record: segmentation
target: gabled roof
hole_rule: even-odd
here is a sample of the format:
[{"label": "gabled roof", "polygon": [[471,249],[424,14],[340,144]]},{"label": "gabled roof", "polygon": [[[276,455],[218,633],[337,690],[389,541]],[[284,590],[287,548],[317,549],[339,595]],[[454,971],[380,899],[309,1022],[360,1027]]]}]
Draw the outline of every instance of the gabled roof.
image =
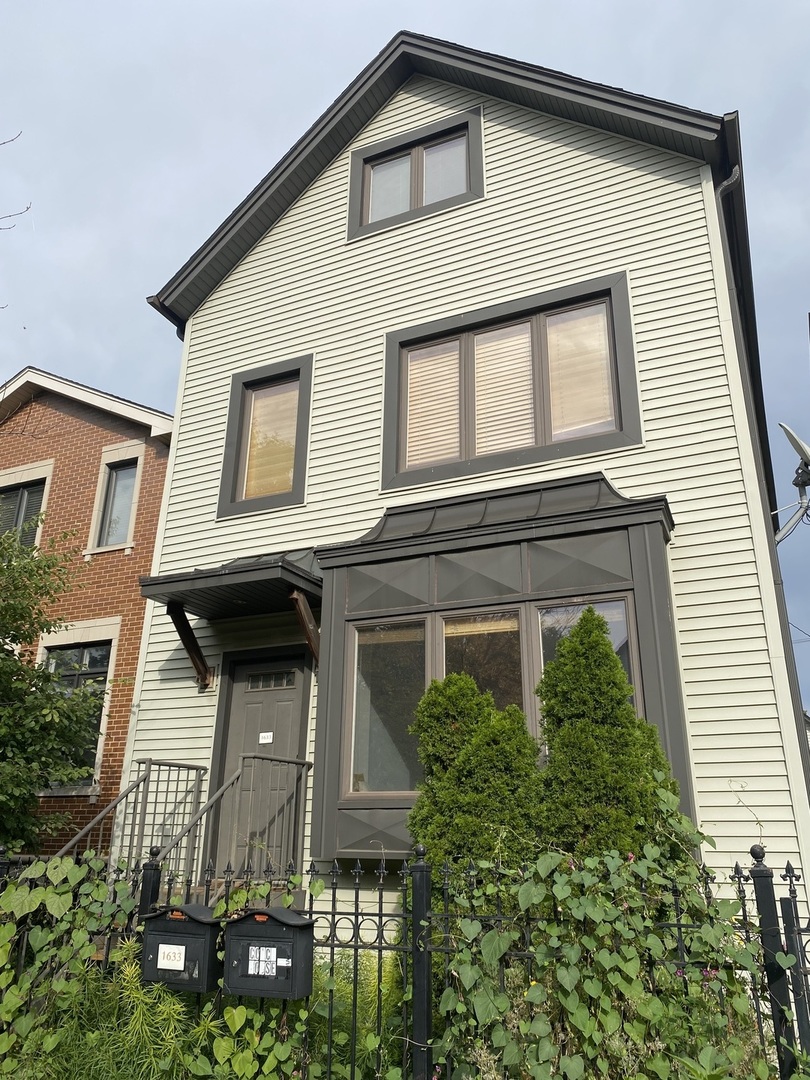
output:
[{"label": "gabled roof", "polygon": [[176,274],[148,302],[176,326],[181,337],[187,320],[316,178],[414,74],[430,77],[580,124],[603,130],[707,163],[711,167],[725,227],[733,286],[739,305],[742,336],[770,506],[775,515],[777,506],[762,390],[737,112],[718,116],[429,37],[402,30],[382,50]]},{"label": "gabled roof", "polygon": [[125,419],[148,428],[150,436],[155,437],[166,443],[170,441],[174,421],[170,415],[32,367],[27,367],[0,386],[0,425],[35,396],[43,392],[55,393],[99,410]]},{"label": "gabled roof", "polygon": [[724,179],[736,162],[729,162],[725,134],[727,119],[581,79],[555,71],[409,32],[400,31],[161,290],[147,301],[181,329],[190,316],[314,180],[413,75],[423,75],[565,119],[653,145],[709,163],[719,179]]}]

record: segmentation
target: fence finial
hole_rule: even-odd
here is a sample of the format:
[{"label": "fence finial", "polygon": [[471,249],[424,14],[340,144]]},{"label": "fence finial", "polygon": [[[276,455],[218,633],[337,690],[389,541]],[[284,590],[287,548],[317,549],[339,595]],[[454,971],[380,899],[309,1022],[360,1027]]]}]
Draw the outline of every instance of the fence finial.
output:
[{"label": "fence finial", "polygon": [[758,865],[763,864],[765,857],[765,849],[763,845],[759,844],[753,844],[750,849],[750,855]]}]

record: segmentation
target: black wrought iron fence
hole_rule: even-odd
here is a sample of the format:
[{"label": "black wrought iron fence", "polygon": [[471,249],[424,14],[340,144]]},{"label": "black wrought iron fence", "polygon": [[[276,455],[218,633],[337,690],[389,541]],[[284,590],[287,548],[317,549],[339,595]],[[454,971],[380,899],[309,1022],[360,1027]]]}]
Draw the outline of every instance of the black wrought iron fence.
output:
[{"label": "black wrought iron fence", "polygon": [[[362,1080],[400,1070],[402,1077],[428,1080],[448,1021],[447,993],[463,995],[458,946],[506,931],[513,936],[497,960],[497,986],[512,993],[517,984],[528,1001],[538,972],[538,935],[548,934],[548,923],[537,919],[531,906],[518,911],[498,886],[508,874],[500,867],[431,867],[418,847],[416,859],[395,869],[382,861],[372,873],[358,863],[348,873],[336,863],[324,871],[311,864],[302,875],[291,864],[282,869],[269,862],[255,870],[248,864],[238,876],[231,865],[218,872],[210,864],[201,895],[192,891],[199,886],[189,874],[165,873],[158,862],[106,868],[94,858],[94,877],[107,880],[110,898],[126,898],[128,910],[97,944],[94,961],[108,966],[115,937],[134,932],[140,912],[194,899],[228,908],[238,891],[240,904],[258,906],[290,899],[315,921],[315,980],[300,1080],[307,1080],[307,1062],[318,1061],[323,1080]],[[789,864],[778,876],[764,863],[764,848],[752,847],[753,865],[746,871],[737,866],[730,877],[741,907],[732,929],[758,958],[758,966],[741,973],[756,1024],[755,1037],[777,1063],[782,1080],[795,1074],[798,1049],[810,1054],[810,966],[805,949],[810,927],[801,922],[800,874]],[[705,983],[716,976],[700,950],[715,919],[710,876],[704,873],[691,888],[703,894],[704,923],[695,922],[696,905],[673,883],[650,898],[643,925],[654,928],[660,943],[647,957],[642,975],[649,988],[682,980],[686,991],[690,971],[700,971]],[[13,861],[0,848],[0,890],[31,865]],[[17,964],[23,963],[28,941],[24,934],[18,941]],[[543,1011],[540,1005],[526,1014],[525,1023]]]}]

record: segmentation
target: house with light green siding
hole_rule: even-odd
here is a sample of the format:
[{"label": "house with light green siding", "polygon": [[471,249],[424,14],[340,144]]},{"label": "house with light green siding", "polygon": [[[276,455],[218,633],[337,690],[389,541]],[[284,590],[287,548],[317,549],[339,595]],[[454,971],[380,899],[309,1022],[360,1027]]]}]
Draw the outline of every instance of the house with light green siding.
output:
[{"label": "house with light green siding", "polygon": [[429,680],[466,670],[502,704],[517,703],[541,745],[543,728],[534,688],[558,641],[589,603],[604,615],[634,687],[636,708],[657,728],[680,784],[683,806],[717,842],[716,866],[731,866],[762,833],[771,861],[808,865],[810,758],[776,564],[773,481],[765,428],[737,115],[715,116],[416,34],[399,33],[150,302],[182,336],[182,365],[168,481],[152,574],[141,583],[149,602],[124,781],[135,779],[144,760],[184,761],[204,777],[200,804],[216,795],[194,838],[205,858],[379,861],[408,854],[406,820],[420,775],[409,721]]}]

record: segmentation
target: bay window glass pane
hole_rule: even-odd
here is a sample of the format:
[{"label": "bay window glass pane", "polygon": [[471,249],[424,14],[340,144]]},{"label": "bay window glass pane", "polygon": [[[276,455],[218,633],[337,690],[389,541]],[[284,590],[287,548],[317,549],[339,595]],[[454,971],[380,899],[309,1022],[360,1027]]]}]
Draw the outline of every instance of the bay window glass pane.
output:
[{"label": "bay window glass pane", "polygon": [[523,705],[519,621],[517,612],[497,612],[444,619],[445,674],[456,672],[470,674],[480,690],[492,692],[497,708],[502,709],[509,704]]},{"label": "bay window glass pane", "polygon": [[239,499],[248,499],[292,491],[299,392],[299,379],[292,379],[246,390],[244,425],[240,458]]},{"label": "bay window glass pane", "polygon": [[423,201],[425,205],[440,201],[464,193],[467,189],[467,145],[466,135],[462,135],[424,148],[424,178]]},{"label": "bay window glass pane", "polygon": [[411,156],[408,154],[389,161],[379,163],[371,166],[369,172],[369,223],[408,211],[410,207],[411,173]]},{"label": "bay window glass pane", "polygon": [[544,320],[548,358],[552,440],[559,441],[616,429],[612,368],[609,341],[607,307],[604,302],[550,315]]},{"label": "bay window glass pane", "polygon": [[128,539],[131,514],[137,470],[137,462],[127,462],[108,467],[106,494],[99,540],[100,547],[126,543]]},{"label": "bay window glass pane", "polygon": [[555,658],[558,643],[562,638],[568,635],[587,606],[593,607],[595,611],[606,619],[610,636],[614,649],[621,661],[629,680],[632,682],[630,659],[626,605],[624,599],[587,604],[567,605],[543,609],[540,612],[542,659],[544,665]]},{"label": "bay window glass pane", "polygon": [[407,355],[407,404],[405,450],[405,468],[458,459],[460,455],[460,373],[459,342],[456,340],[409,351]]},{"label": "bay window glass pane", "polygon": [[417,739],[407,731],[413,721],[416,707],[425,690],[426,677],[425,658],[425,628],[422,622],[398,622],[358,628],[356,670],[354,692],[354,731],[352,777],[352,791],[413,791],[422,774],[417,757]]},{"label": "bay window glass pane", "polygon": [[530,324],[528,322],[475,335],[475,454],[480,455],[535,445],[534,397]]}]

